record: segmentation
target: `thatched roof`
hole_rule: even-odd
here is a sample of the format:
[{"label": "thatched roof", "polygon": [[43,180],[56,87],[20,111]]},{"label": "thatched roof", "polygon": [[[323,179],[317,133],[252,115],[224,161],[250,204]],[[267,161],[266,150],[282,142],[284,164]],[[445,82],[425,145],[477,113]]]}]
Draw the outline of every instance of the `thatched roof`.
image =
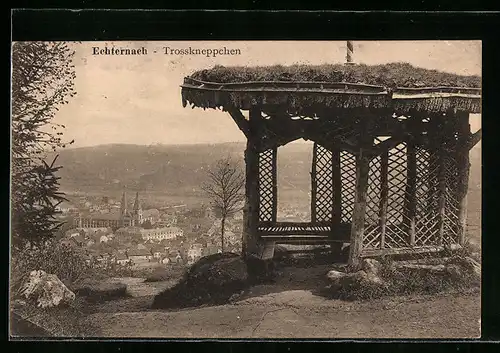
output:
[{"label": "thatched roof", "polygon": [[407,88],[428,87],[458,87],[481,88],[481,78],[477,76],[463,76],[415,67],[407,63],[389,63],[391,64],[375,65],[371,66],[362,64],[353,65],[333,64],[315,65],[301,65],[283,66],[279,65],[260,67],[232,67],[216,66],[211,69],[207,69],[194,72],[190,77],[202,81],[216,83],[239,83],[255,81],[316,82],[344,82],[383,86],[390,88],[403,87]]},{"label": "thatched roof", "polygon": [[305,108],[315,107],[344,108],[369,107],[373,108],[392,107],[399,111],[414,109],[439,112],[454,108],[471,112],[479,112],[481,79],[479,76],[464,76],[419,68],[406,63],[392,63],[383,65],[345,65],[339,64],[312,66],[304,65],[256,67],[230,67],[216,66],[211,69],[197,71],[185,79],[182,88],[183,105],[190,103],[193,107],[212,108],[224,108],[228,104],[244,110],[256,105],[276,105],[285,106],[293,112],[299,112]]}]

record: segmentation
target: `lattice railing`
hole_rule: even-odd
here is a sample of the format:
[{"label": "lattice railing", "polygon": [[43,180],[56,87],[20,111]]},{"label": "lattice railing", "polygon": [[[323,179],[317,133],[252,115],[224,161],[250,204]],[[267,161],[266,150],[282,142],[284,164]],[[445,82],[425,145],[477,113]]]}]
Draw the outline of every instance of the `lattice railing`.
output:
[{"label": "lattice railing", "polygon": [[405,247],[409,245],[409,240],[408,231],[406,226],[409,222],[407,215],[408,214],[405,203],[407,184],[407,161],[406,144],[402,143],[395,147],[389,151],[388,176],[388,191],[387,214],[385,241],[385,246],[389,248]]},{"label": "lattice railing", "polygon": [[275,199],[277,196],[274,192],[274,186],[276,182],[276,177],[275,161],[276,151],[273,149],[269,149],[259,154],[259,221],[275,221],[274,217],[276,204]]},{"label": "lattice railing", "polygon": [[371,160],[369,167],[368,185],[366,205],[365,223],[363,244],[363,248],[379,248],[381,244],[380,210],[381,190],[381,157],[379,156]]},{"label": "lattice railing", "polygon": [[415,246],[437,245],[438,241],[439,223],[439,214],[437,210],[439,190],[438,170],[439,166],[436,152],[431,152],[423,148],[417,147],[416,152],[416,190],[415,241]]},{"label": "lattice railing", "polygon": [[354,208],[355,195],[356,175],[356,160],[354,155],[346,151],[341,151],[340,156],[341,180],[342,183],[341,188],[341,222],[351,223],[352,215]]},{"label": "lattice railing", "polygon": [[449,154],[444,159],[445,181],[446,188],[445,191],[445,209],[443,243],[448,245],[459,243],[459,201],[457,192],[458,190],[458,166],[453,154]]},{"label": "lattice railing", "polygon": [[334,197],[333,180],[333,167],[332,152],[318,144],[314,144],[316,158],[315,173],[314,177],[316,182],[315,185],[317,189],[312,191],[315,192],[315,203],[313,206],[315,209],[316,221],[321,222],[327,222],[332,221]]}]

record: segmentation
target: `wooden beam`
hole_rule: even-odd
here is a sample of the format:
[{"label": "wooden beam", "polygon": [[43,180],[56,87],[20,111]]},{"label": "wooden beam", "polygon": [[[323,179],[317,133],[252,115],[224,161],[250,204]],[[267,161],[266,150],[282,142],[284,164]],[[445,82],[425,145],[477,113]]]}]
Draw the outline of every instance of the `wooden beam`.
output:
[{"label": "wooden beam", "polygon": [[[475,132],[475,133],[470,135],[470,139],[468,144],[468,148],[469,150],[473,148],[482,138],[482,128]],[[469,135],[470,133],[470,126],[469,128]]]},{"label": "wooden beam", "polygon": [[458,217],[459,227],[459,244],[464,245],[466,239],[467,223],[467,198],[469,179],[470,166],[469,153],[470,147],[466,144],[470,134],[469,113],[458,113],[458,129],[459,131],[456,155],[458,166],[458,177],[457,184],[458,186],[457,195],[459,203]]},{"label": "wooden beam", "polygon": [[259,154],[257,150],[258,141],[255,141],[255,136],[252,132],[255,125],[260,119],[260,112],[257,108],[250,111],[250,131],[245,152],[246,175],[245,192],[244,222],[242,247],[244,256],[247,257],[251,254],[256,254],[259,250],[259,244],[257,231],[259,212]]},{"label": "wooden beam", "polygon": [[249,120],[246,119],[239,109],[233,106],[225,106],[224,108],[231,116],[239,128],[244,134],[248,139],[250,132]]},{"label": "wooden beam", "polygon": [[380,238],[380,247],[382,250],[385,246],[386,223],[387,219],[388,195],[389,188],[388,187],[388,167],[389,161],[388,154],[388,150],[381,153],[381,169],[380,173],[381,183],[381,189],[380,208],[379,213],[381,233]]},{"label": "wooden beam", "polygon": [[446,198],[446,189],[445,160],[447,152],[438,146],[436,153],[437,153],[438,171],[438,234],[438,245],[443,245],[444,233],[445,214]]},{"label": "wooden beam", "polygon": [[332,220],[334,225],[339,225],[341,222],[342,200],[341,189],[342,187],[341,170],[340,154],[341,152],[340,148],[336,144],[332,150],[332,161],[333,183],[333,202],[334,202],[332,210],[333,211]]},{"label": "wooden beam", "polygon": [[356,175],[355,198],[354,208],[352,216],[352,224],[350,238],[349,256],[348,263],[354,269],[358,268],[360,264],[360,258],[362,250],[362,245],[364,233],[364,228],[366,207],[366,203],[368,183],[369,166],[370,158],[363,153],[362,147],[356,157]]},{"label": "wooden beam", "polygon": [[404,138],[400,136],[394,136],[382,142],[381,142],[375,146],[372,147],[368,152],[371,158],[375,157],[382,154],[383,153],[390,150],[395,147],[404,142]]},{"label": "wooden beam", "polygon": [[272,215],[272,221],[275,222],[277,221],[277,206],[278,196],[277,175],[277,147],[273,147],[272,162],[272,190],[273,194]]},{"label": "wooden beam", "polygon": [[416,141],[415,136],[420,135],[420,122],[419,124],[420,117],[416,116],[410,116],[408,124],[411,130],[411,134],[408,136],[407,147],[407,174],[405,200],[405,206],[407,229],[409,236],[409,242],[411,246],[415,246],[416,206],[416,188],[417,170],[416,147]]},{"label": "wooden beam", "polygon": [[317,185],[316,181],[317,163],[318,145],[315,141],[313,148],[313,152],[311,170],[310,177],[311,175],[311,222],[314,223],[317,221],[316,216],[316,197]]}]

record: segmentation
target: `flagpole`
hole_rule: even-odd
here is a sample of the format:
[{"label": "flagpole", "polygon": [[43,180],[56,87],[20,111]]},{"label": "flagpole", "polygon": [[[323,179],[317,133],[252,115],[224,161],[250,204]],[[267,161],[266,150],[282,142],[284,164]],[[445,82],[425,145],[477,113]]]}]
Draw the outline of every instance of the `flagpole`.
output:
[{"label": "flagpole", "polygon": [[347,48],[346,63],[344,64],[348,65],[352,65],[356,63],[353,62],[353,42],[351,41],[347,41]]}]

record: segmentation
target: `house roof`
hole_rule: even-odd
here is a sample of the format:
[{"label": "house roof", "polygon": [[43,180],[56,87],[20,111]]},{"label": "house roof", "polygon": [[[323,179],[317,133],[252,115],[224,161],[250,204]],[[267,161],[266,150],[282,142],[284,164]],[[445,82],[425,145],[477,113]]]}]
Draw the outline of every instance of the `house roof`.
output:
[{"label": "house roof", "polygon": [[159,217],[160,213],[157,209],[148,209],[143,211],[143,217],[147,217],[154,216]]},{"label": "house roof", "polygon": [[125,254],[119,253],[116,256],[116,260],[126,260],[127,258],[127,256]]},{"label": "house roof", "polygon": [[182,87],[182,104],[205,108],[223,108],[232,107],[248,111],[253,106],[279,106],[297,114],[308,112],[318,107],[335,109],[348,108],[390,108],[395,111],[405,112],[412,109],[439,112],[452,108],[473,113],[480,113],[481,89],[481,76],[465,76],[414,67],[406,62],[371,66],[362,64],[350,65],[337,64],[312,66],[303,65],[255,67],[230,67],[216,66],[211,69],[197,71],[185,78]]},{"label": "house roof", "polygon": [[149,256],[152,254],[146,249],[133,249],[129,251],[128,254],[129,257],[134,256]]},{"label": "house roof", "polygon": [[115,211],[108,213],[92,213],[85,218],[90,218],[94,220],[115,220],[115,221],[120,219],[120,213]]}]

